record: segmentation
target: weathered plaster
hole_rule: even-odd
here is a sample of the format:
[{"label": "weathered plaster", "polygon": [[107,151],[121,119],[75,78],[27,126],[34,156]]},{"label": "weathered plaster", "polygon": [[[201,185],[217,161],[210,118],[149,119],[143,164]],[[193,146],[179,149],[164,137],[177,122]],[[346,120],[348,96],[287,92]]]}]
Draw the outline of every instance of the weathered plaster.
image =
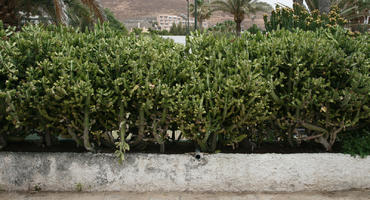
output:
[{"label": "weathered plaster", "polygon": [[203,155],[200,160],[195,159],[193,155],[188,154],[178,155],[150,154],[127,154],[124,163],[120,165],[115,156],[110,154],[72,153],[22,153],[0,152],[0,188],[4,190],[19,191],[34,190],[37,186],[43,191],[75,191],[80,188],[85,191],[128,191],[141,192],[156,191],[179,192],[187,191],[200,192],[284,192],[307,191],[333,191],[355,189],[370,189],[370,157],[363,159],[340,154],[223,154]]}]

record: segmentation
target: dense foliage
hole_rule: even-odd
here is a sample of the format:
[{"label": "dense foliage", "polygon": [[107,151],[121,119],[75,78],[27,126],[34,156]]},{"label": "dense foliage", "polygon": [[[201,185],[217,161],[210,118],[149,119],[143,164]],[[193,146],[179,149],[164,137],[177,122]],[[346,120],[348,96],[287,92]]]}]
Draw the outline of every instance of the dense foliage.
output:
[{"label": "dense foliage", "polygon": [[233,33],[235,31],[235,27],[236,25],[234,21],[228,20],[226,21],[225,21],[221,23],[217,23],[215,26],[208,28],[208,31],[217,32],[223,33],[224,34],[229,33]]},{"label": "dense foliage", "polygon": [[123,159],[123,153],[130,148],[138,148],[149,142],[159,143],[163,153],[165,144],[175,140],[168,133],[173,130],[180,130],[183,135],[205,151],[212,152],[221,146],[234,145],[247,138],[254,141],[262,141],[267,138],[299,145],[299,141],[314,139],[330,150],[336,139],[346,129],[354,129],[370,125],[369,99],[370,91],[370,58],[369,35],[353,37],[340,28],[334,32],[321,29],[315,32],[281,30],[264,35],[260,31],[255,34],[245,33],[241,38],[216,36],[196,33],[189,37],[186,46],[176,44],[172,41],[149,35],[125,35],[105,25],[88,32],[82,32],[68,27],[42,26],[26,26],[19,32],[0,29],[0,116],[0,137],[3,144],[10,136],[37,133],[50,145],[51,138],[61,135],[70,135],[78,145],[83,145],[88,151],[94,151],[102,145],[116,147],[118,155]]},{"label": "dense foliage", "polygon": [[313,31],[322,28],[329,28],[334,27],[338,25],[343,26],[347,21],[340,16],[338,7],[332,7],[328,14],[320,14],[319,10],[313,10],[312,12],[308,12],[304,7],[294,2],[293,8],[285,7],[283,8],[277,5],[275,10],[272,11],[270,16],[265,15],[264,17],[265,27],[266,31],[270,31],[274,30],[281,29],[293,30],[297,28],[304,30],[309,30]]},{"label": "dense foliage", "polygon": [[109,25],[112,29],[116,29],[117,31],[121,31],[123,33],[128,33],[128,31],[124,25],[117,19],[116,18],[112,12],[107,8],[103,10],[105,11],[104,12],[106,16],[108,23],[109,21]]},{"label": "dense foliage", "polygon": [[364,157],[368,155],[370,155],[370,127],[365,128],[365,126],[363,129],[355,131],[347,132],[348,133],[342,135],[339,139],[342,143],[342,152],[350,154],[354,156],[357,155]]}]

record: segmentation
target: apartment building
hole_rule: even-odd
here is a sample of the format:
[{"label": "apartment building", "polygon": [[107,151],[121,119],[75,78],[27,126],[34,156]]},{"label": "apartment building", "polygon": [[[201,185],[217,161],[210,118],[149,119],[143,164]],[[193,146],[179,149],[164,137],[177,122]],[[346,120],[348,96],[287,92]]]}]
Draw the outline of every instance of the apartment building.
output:
[{"label": "apartment building", "polygon": [[[187,23],[187,19],[179,16],[173,15],[162,14],[157,16],[157,21],[158,27],[162,30],[167,30],[169,31],[173,24],[177,24],[175,25],[181,24],[184,26],[186,26],[188,22]],[[194,26],[194,19],[190,18],[189,23],[191,27]],[[207,22],[203,22],[203,28],[207,28],[208,27],[208,23]]]}]

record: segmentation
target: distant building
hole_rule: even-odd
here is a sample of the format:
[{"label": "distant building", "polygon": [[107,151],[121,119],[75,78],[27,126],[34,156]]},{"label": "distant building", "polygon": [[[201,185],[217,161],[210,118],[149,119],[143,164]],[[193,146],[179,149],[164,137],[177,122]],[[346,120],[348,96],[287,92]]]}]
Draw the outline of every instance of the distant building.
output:
[{"label": "distant building", "polygon": [[[162,14],[157,16],[157,23],[160,30],[170,30],[173,24],[180,25],[178,24],[182,24],[184,26],[186,26],[188,22],[187,19],[184,18],[179,16],[173,15]],[[189,22],[190,27],[193,27],[195,22],[194,23],[194,19],[190,19]],[[203,28],[207,28],[208,27],[208,23],[207,22],[203,22]]]}]

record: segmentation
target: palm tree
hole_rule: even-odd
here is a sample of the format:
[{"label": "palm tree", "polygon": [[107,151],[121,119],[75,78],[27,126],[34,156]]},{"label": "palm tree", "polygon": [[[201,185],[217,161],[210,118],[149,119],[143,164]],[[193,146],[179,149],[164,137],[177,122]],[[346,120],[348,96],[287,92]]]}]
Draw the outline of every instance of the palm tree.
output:
[{"label": "palm tree", "polygon": [[264,2],[260,2],[257,0],[216,0],[212,2],[212,4],[215,12],[216,11],[222,11],[230,14],[234,16],[234,20],[236,24],[236,33],[239,37],[240,36],[241,30],[241,24],[244,19],[246,14],[249,18],[250,13],[254,14],[259,11],[268,12],[272,10],[272,8],[269,4]]},{"label": "palm tree", "polygon": [[38,20],[48,23],[64,24],[65,25],[72,24],[70,25],[76,24],[77,20],[81,22],[79,25],[83,23],[90,23],[96,21],[92,16],[94,16],[101,22],[105,21],[104,11],[97,0],[0,0],[0,19],[4,22],[5,26],[18,26],[24,21],[28,21],[30,18],[30,16],[38,16]]},{"label": "palm tree", "polygon": [[[198,27],[203,28],[203,24],[204,20],[206,20],[210,18],[212,14],[211,6],[210,5],[209,0],[196,0],[197,2],[197,19],[199,23]],[[195,17],[195,8],[194,4],[190,4],[190,12],[193,17]]]},{"label": "palm tree", "polygon": [[367,17],[369,9],[370,9],[370,1],[366,0],[334,0],[333,3],[335,5],[341,10],[341,15],[347,19],[350,20],[355,19],[361,17]]},{"label": "palm tree", "polygon": [[[307,6],[309,11],[318,10],[319,8],[319,4],[318,0],[305,0],[305,2]],[[300,3],[303,7],[303,2],[299,2]]]},{"label": "palm tree", "polygon": [[[305,0],[305,2],[307,6],[309,11],[318,10],[321,12],[319,13],[328,13],[330,10],[331,4],[331,0]],[[298,3],[304,6],[303,1],[304,0],[293,0],[294,3]]]},{"label": "palm tree", "polygon": [[325,14],[329,13],[331,5],[331,0],[316,0],[320,3],[318,3],[318,8],[321,14],[322,13],[327,13]]},{"label": "palm tree", "polygon": [[[366,0],[334,0],[332,3],[337,6],[340,10],[340,12],[341,16],[348,20],[350,22],[350,26],[353,27],[357,25],[365,24],[364,23],[369,16],[370,5],[370,1]],[[364,25],[367,26],[369,25]]]}]

